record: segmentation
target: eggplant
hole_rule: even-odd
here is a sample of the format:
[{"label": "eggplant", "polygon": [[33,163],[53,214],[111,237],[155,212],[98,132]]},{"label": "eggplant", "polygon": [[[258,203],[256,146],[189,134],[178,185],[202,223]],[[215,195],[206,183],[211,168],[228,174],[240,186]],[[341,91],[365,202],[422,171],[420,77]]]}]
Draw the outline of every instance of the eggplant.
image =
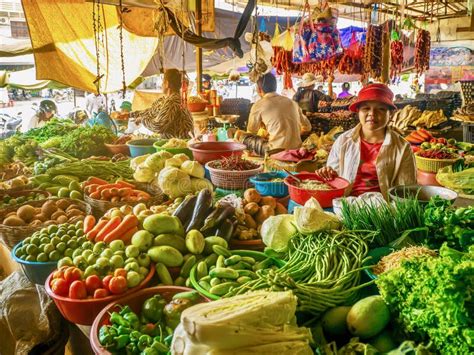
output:
[{"label": "eggplant", "polygon": [[190,222],[186,229],[186,233],[191,230],[195,229],[199,230],[203,225],[205,218],[212,206],[212,195],[209,189],[204,189],[199,192]]},{"label": "eggplant", "polygon": [[178,217],[184,227],[189,224],[191,217],[193,213],[194,207],[197,200],[197,196],[195,195],[191,195],[193,196],[187,196],[174,212],[173,215],[174,216]]},{"label": "eggplant", "polygon": [[219,226],[219,227],[216,232],[215,235],[223,238],[228,242],[231,238],[233,234],[234,230],[234,225],[231,220],[227,219]]},{"label": "eggplant", "polygon": [[208,215],[204,222],[204,224],[200,230],[201,232],[205,232],[210,229],[216,226],[216,221],[218,216],[221,215],[225,208],[224,206],[218,206],[217,208]]}]

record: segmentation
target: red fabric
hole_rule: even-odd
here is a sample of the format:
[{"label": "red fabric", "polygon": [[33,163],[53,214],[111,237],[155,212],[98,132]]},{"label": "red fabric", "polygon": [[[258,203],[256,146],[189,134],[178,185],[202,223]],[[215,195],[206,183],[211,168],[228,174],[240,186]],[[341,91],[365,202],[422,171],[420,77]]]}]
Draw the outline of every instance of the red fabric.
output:
[{"label": "red fabric", "polygon": [[385,104],[395,109],[397,108],[393,103],[393,98],[394,96],[392,91],[386,85],[382,84],[370,84],[361,89],[355,102],[348,107],[353,112],[357,112],[359,106],[362,102],[371,101],[377,101]]},{"label": "red fabric", "polygon": [[273,159],[281,161],[296,162],[302,161],[311,160],[314,158],[314,154],[307,150],[303,148],[299,148],[301,149],[294,150],[290,150],[284,151],[271,155],[270,158]]},{"label": "red fabric", "polygon": [[380,192],[379,183],[376,168],[376,160],[380,150],[382,143],[371,144],[361,139],[361,150],[359,166],[355,181],[354,182],[351,195],[358,196],[367,192]]}]

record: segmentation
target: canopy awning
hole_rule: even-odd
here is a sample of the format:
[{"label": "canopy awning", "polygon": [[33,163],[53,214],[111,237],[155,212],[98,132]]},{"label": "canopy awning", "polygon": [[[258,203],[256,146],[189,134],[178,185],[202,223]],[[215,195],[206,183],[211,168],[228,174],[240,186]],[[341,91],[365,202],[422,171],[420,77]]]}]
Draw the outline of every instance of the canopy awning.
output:
[{"label": "canopy awning", "polygon": [[37,80],[36,75],[35,68],[25,70],[19,71],[0,71],[0,87],[4,87],[15,88],[26,90],[39,90],[47,88],[58,89],[68,87],[62,84],[49,80]]},{"label": "canopy awning", "polygon": [[30,39],[19,39],[2,36],[0,34],[0,57],[7,57],[22,56],[28,54],[32,54],[33,50]]}]

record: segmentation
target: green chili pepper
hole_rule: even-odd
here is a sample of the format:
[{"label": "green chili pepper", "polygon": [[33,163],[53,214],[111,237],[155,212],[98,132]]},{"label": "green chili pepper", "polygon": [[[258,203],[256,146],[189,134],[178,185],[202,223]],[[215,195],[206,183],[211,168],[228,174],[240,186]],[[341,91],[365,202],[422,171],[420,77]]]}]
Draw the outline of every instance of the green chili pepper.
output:
[{"label": "green chili pepper", "polygon": [[110,322],[114,324],[116,324],[120,326],[129,326],[129,324],[119,313],[115,312],[113,312],[110,316]]},{"label": "green chili pepper", "polygon": [[172,345],[171,344],[173,339],[173,334],[171,334],[164,338],[164,342],[168,347]]},{"label": "green chili pepper", "polygon": [[118,334],[119,336],[122,335],[130,335],[130,334],[132,330],[129,328],[125,326],[119,326],[117,330],[118,330]]},{"label": "green chili pepper", "polygon": [[122,317],[123,316],[128,313],[132,312],[131,308],[127,305],[122,307],[119,313]]},{"label": "green chili pepper", "polygon": [[99,342],[104,346],[108,346],[114,343],[113,342],[114,335],[110,333],[110,327],[106,326],[102,326],[99,331]]},{"label": "green chili pepper", "polygon": [[129,335],[123,334],[125,335],[121,335],[115,338],[116,346],[115,344],[115,349],[117,349],[117,350],[125,347],[130,341]]},{"label": "green chili pepper", "polygon": [[131,328],[136,329],[138,329],[140,326],[140,321],[137,315],[133,312],[130,312],[125,314],[124,313],[123,317],[129,324]]},{"label": "green chili pepper", "polygon": [[139,353],[140,351],[135,343],[129,343],[126,347],[127,355],[134,355]]},{"label": "green chili pepper", "polygon": [[153,323],[159,322],[162,318],[163,314],[163,309],[167,302],[159,295],[155,295],[144,302],[142,308],[142,315],[149,321]]},{"label": "green chili pepper", "polygon": [[135,330],[130,333],[130,340],[133,342],[138,342],[138,341],[142,334],[141,332]]},{"label": "green chili pepper", "polygon": [[138,347],[140,351],[142,351],[146,348],[150,346],[153,342],[153,338],[152,338],[148,335],[142,335],[139,339],[138,343]]},{"label": "green chili pepper", "polygon": [[152,348],[156,349],[159,352],[167,352],[169,351],[169,347],[159,341],[154,340],[152,344]]},{"label": "green chili pepper", "polygon": [[148,347],[144,349],[140,354],[141,355],[159,355],[159,353],[155,348],[151,347]]}]

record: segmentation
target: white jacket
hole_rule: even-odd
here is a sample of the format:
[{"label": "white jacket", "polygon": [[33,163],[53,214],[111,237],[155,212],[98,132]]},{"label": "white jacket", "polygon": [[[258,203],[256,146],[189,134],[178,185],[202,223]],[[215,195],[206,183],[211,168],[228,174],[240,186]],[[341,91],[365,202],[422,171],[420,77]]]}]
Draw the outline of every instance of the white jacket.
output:
[{"label": "white jacket", "polygon": [[[409,185],[417,183],[415,158],[409,143],[396,133],[387,127],[385,138],[376,161],[376,168],[381,192],[386,199],[388,198],[388,190],[392,187],[400,185]],[[354,183],[360,163],[360,136],[361,124],[337,137],[329,155],[327,165],[331,167],[337,172],[340,177],[344,178],[350,182]]]}]

